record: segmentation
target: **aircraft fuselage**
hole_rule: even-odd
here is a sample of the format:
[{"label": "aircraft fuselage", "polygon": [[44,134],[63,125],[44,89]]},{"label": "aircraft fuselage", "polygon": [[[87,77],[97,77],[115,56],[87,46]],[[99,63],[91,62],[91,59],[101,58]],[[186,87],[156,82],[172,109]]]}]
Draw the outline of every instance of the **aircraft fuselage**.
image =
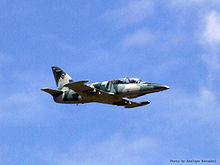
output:
[{"label": "aircraft fuselage", "polygon": [[[136,98],[136,97],[151,93],[156,92],[162,91],[168,89],[169,89],[169,87],[165,85],[161,85],[152,83],[143,83],[135,84],[137,83],[123,84],[119,84],[121,83],[116,84],[110,81],[105,81],[107,82],[99,82],[87,85],[94,88],[94,90],[97,89],[110,94],[117,96],[131,98]],[[93,100],[91,99],[89,100],[82,97],[77,93],[74,91],[70,89],[68,90],[63,91],[63,93],[57,96],[54,96],[54,101],[58,103],[64,103],[68,104],[77,103],[84,103],[93,102]]]},{"label": "aircraft fuselage", "polygon": [[[150,103],[149,101],[136,102],[131,100],[130,99],[138,97],[150,93],[157,92],[169,89],[169,87],[165,85],[161,85],[153,83],[148,83],[137,78],[125,78],[107,81],[102,82],[98,82],[86,85],[88,80],[73,81],[71,77],[60,68],[52,65],[52,70],[55,80],[58,89],[42,88],[41,90],[48,93],[53,96],[54,101],[58,103],[71,104],[76,104],[94,102],[115,105],[119,106],[123,106],[126,108],[132,108],[146,105]],[[125,97],[129,98],[128,100]]]}]

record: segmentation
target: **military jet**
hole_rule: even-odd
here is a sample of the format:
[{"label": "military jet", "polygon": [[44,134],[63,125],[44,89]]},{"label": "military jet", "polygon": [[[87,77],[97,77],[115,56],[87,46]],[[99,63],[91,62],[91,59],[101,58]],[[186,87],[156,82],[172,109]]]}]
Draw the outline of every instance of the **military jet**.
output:
[{"label": "military jet", "polygon": [[169,86],[165,85],[161,85],[153,83],[149,83],[141,80],[137,78],[125,78],[95,83],[87,84],[88,80],[75,81],[67,74],[60,68],[52,65],[52,69],[58,90],[47,88],[40,89],[52,95],[54,100],[56,103],[73,104],[79,104],[95,102],[120,106],[124,106],[126,108],[132,108],[146,105],[150,103],[149,101],[139,102],[135,102],[128,99],[130,99],[145,95],[150,93],[157,92],[169,89]]}]

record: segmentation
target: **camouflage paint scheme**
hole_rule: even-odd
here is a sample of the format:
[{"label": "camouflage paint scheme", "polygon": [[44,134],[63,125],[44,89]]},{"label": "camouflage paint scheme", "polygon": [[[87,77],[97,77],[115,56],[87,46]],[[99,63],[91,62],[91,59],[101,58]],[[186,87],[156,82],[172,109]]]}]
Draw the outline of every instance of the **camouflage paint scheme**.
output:
[{"label": "camouflage paint scheme", "polygon": [[47,88],[40,89],[52,95],[55,102],[59,103],[70,104],[80,104],[92,102],[96,102],[115,105],[122,106],[126,108],[132,108],[149,104],[149,101],[141,102],[134,102],[125,98],[125,97],[130,99],[138,97],[150,93],[157,92],[169,89],[169,86],[152,83],[148,83],[141,80],[137,78],[126,78],[120,79],[94,83],[86,85],[87,81],[89,80],[85,80],[74,82],[71,77],[67,74],[61,69],[59,67],[53,66],[52,69],[58,90],[51,89]]}]

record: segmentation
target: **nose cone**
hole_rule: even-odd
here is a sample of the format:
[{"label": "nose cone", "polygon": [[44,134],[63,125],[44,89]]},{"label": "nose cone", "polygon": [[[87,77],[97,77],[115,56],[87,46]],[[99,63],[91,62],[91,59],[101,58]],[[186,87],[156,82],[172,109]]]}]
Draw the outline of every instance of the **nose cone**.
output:
[{"label": "nose cone", "polygon": [[170,89],[170,87],[166,85],[165,85],[162,87],[166,89],[164,90]]},{"label": "nose cone", "polygon": [[154,84],[153,87],[155,90],[161,91],[169,89],[170,87],[166,85]]}]

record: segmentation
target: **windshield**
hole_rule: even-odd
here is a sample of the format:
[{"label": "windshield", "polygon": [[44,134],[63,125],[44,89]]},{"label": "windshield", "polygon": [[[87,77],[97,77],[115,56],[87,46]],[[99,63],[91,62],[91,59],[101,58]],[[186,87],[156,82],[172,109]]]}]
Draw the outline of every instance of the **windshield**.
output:
[{"label": "windshield", "polygon": [[142,80],[137,78],[124,78],[120,79],[114,80],[114,84],[122,84],[135,83],[146,83]]}]

